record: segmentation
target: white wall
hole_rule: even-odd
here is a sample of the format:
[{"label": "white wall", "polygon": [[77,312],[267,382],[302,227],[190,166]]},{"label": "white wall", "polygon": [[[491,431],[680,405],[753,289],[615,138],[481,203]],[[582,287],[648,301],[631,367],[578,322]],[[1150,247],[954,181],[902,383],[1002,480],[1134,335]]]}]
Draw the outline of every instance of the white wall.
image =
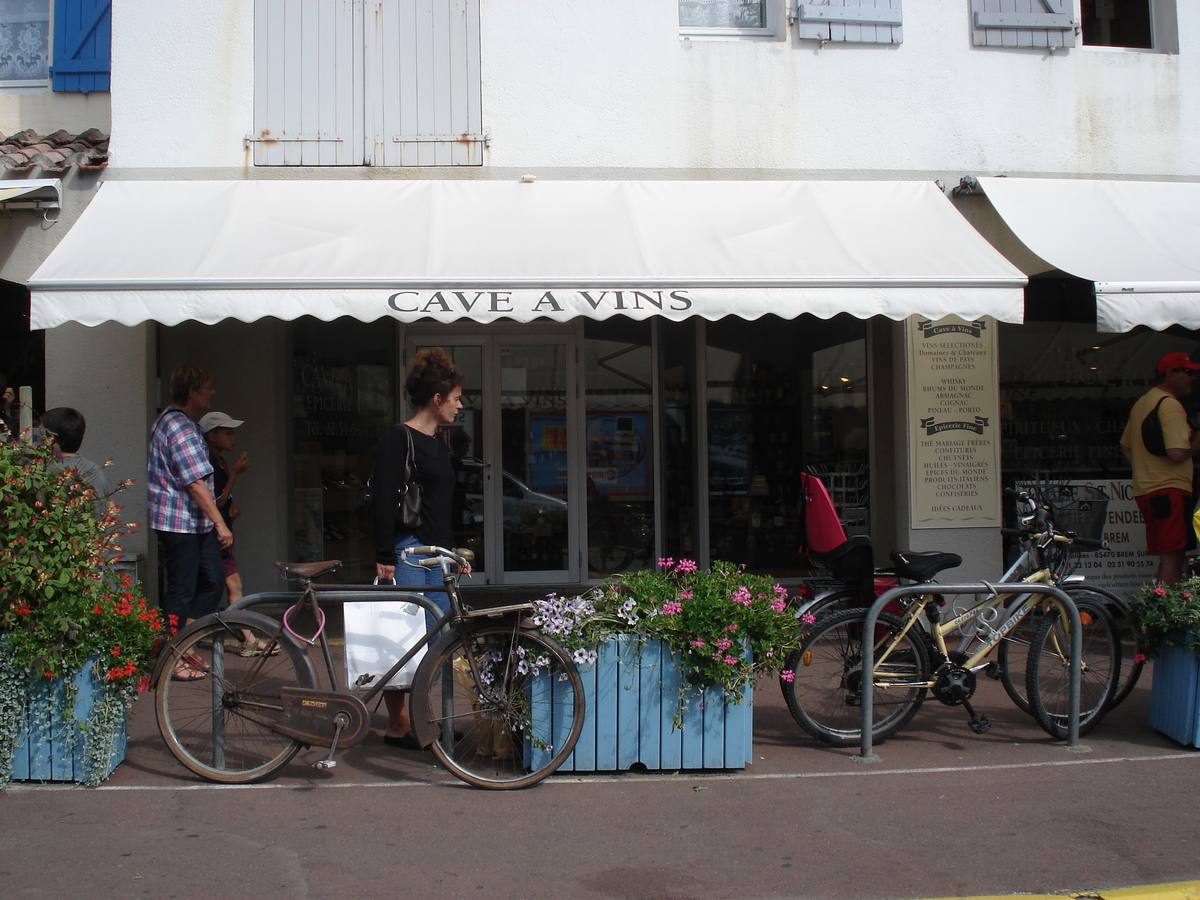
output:
[{"label": "white wall", "polygon": [[[1065,52],[972,47],[967,0],[906,3],[903,45],[883,46],[784,41],[680,41],[674,0],[611,0],[602,4],[548,0],[524,0],[520,3],[482,3],[483,126],[493,136],[483,169],[455,170],[455,177],[486,177],[513,169],[585,175],[652,170],[674,177],[768,176],[796,172],[1030,173],[1171,176],[1200,174],[1200,3],[1179,4],[1179,54],[1076,47]],[[305,177],[301,171],[250,168],[243,138],[253,130],[253,4],[248,0],[211,0],[191,7],[148,0],[124,0],[114,8],[113,166],[160,171],[153,177],[179,177],[176,167],[224,170],[263,177]],[[312,169],[307,177],[378,177],[379,170]]]}]

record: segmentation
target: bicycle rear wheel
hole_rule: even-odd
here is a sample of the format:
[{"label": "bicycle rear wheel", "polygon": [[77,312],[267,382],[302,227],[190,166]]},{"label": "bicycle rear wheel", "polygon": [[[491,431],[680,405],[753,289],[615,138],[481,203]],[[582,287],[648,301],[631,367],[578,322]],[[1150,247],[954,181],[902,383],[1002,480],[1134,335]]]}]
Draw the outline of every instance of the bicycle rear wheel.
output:
[{"label": "bicycle rear wheel", "polygon": [[[269,778],[293,758],[302,745],[271,730],[283,710],[279,691],[286,686],[312,687],[317,679],[310,659],[303,649],[282,637],[279,624],[266,616],[246,611],[205,617],[162,652],[169,655],[156,689],[155,704],[158,727],[169,750],[188,770],[209,780],[222,783],[248,783]],[[256,643],[268,645],[264,655],[243,656],[242,632],[248,632]]]},{"label": "bicycle rear wheel", "polygon": [[[1070,626],[1056,610],[1044,616],[1031,644],[1027,667],[1027,694],[1035,718],[1043,729],[1053,737],[1063,739],[1067,737],[1067,715],[1069,703],[1070,657]],[[1107,710],[1115,690],[1121,667],[1121,648],[1112,619],[1102,606],[1081,598],[1077,604],[1080,613],[1082,641],[1079,710],[1079,735],[1087,734],[1098,724]]]},{"label": "bicycle rear wheel", "polygon": [[548,636],[514,625],[484,625],[471,631],[465,639],[457,638],[435,654],[427,654],[414,681],[414,696],[441,734],[431,747],[440,762],[453,774],[471,785],[491,789],[516,789],[536,784],[555,771],[572,751],[582,729],[585,707],[582,681],[570,656]]},{"label": "bicycle rear wheel", "polygon": [[[801,646],[788,657],[780,684],[794,719],[808,734],[835,747],[857,746],[862,736],[862,653],[865,610],[846,610],[820,618]],[[877,660],[895,640],[895,644],[883,661],[876,664],[872,733],[874,743],[880,743],[903,727],[917,712],[924,698],[925,686],[932,678],[928,653],[922,637],[911,630],[896,640],[903,627],[900,618],[883,612],[877,621],[875,651]]]}]

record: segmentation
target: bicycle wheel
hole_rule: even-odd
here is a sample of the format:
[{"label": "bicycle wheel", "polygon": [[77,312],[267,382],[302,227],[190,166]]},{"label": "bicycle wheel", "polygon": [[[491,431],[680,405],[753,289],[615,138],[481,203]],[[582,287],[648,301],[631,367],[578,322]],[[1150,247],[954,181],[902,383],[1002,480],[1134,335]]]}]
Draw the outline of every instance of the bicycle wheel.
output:
[{"label": "bicycle wheel", "polygon": [[1125,700],[1136,685],[1143,671],[1145,657],[1140,646],[1133,616],[1126,602],[1116,594],[1095,586],[1069,584],[1064,589],[1074,600],[1084,596],[1102,605],[1112,618],[1120,645],[1120,670],[1113,696],[1109,703],[1109,710],[1114,709]]},{"label": "bicycle wheel", "polygon": [[[282,639],[279,624],[266,616],[248,611],[205,617],[162,652],[170,655],[156,688],[155,705],[159,730],[170,751],[190,771],[213,782],[248,783],[268,778],[291,760],[302,745],[271,730],[281,711],[280,689],[286,686],[312,687],[317,679],[311,660],[302,648],[289,639]],[[242,632],[269,646],[265,655],[243,656]]]},{"label": "bicycle wheel", "polygon": [[1026,692],[1027,670],[1030,646],[1042,622],[1041,605],[1035,603],[1017,624],[1007,633],[998,646],[996,658],[1000,679],[1005,691],[1016,706],[1024,712],[1033,715],[1033,708],[1029,702]]},{"label": "bicycle wheel", "polygon": [[514,625],[484,625],[471,631],[465,641],[458,637],[437,653],[426,654],[414,681],[414,698],[425,707],[420,713],[437,725],[441,737],[432,744],[433,753],[450,772],[471,785],[492,789],[516,789],[536,784],[558,768],[575,746],[583,724],[585,705],[582,681],[570,656],[549,637]]},{"label": "bicycle wheel", "polygon": [[[1063,740],[1067,735],[1067,718],[1070,672],[1070,635],[1068,623],[1055,611],[1045,615],[1033,639],[1027,663],[1027,696],[1039,725],[1053,737]],[[1079,733],[1083,735],[1091,731],[1103,717],[1115,690],[1120,670],[1120,645],[1112,619],[1102,606],[1081,598],[1077,605],[1080,611],[1082,643],[1079,710],[1080,714]]]},{"label": "bicycle wheel", "polygon": [[[784,672],[791,672],[791,680],[781,677],[781,684],[791,715],[808,734],[835,747],[855,746],[861,741],[862,643],[866,610],[845,610],[821,618],[799,649],[789,655]],[[921,635],[908,632],[887,650],[903,628],[900,618],[881,612],[876,630],[875,657],[887,656],[876,664],[872,732],[874,743],[880,743],[904,726],[916,713],[924,699],[925,686],[932,680],[929,656]]]}]

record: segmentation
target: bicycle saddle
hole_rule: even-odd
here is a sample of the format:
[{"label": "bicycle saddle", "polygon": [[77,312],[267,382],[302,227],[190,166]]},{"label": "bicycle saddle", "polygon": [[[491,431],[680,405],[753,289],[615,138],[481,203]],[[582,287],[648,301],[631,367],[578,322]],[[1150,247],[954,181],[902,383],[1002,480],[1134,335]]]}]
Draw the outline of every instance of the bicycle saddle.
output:
[{"label": "bicycle saddle", "polygon": [[314,579],[337,570],[342,565],[340,560],[316,561],[315,562],[301,563],[275,562],[276,567],[281,571],[284,578],[289,580],[302,579]]},{"label": "bicycle saddle", "polygon": [[935,551],[893,550],[890,555],[898,576],[917,582],[928,581],[942,571],[959,566],[963,560],[958,554]]}]

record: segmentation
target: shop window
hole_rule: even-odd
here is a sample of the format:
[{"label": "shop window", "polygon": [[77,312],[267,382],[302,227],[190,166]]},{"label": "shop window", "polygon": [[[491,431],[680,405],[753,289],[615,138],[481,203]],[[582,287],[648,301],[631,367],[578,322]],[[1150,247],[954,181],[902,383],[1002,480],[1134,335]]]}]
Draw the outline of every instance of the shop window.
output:
[{"label": "shop window", "polygon": [[328,323],[305,317],[292,324],[292,363],[293,498],[291,519],[293,558],[301,562],[340,558],[344,564],[331,580],[347,583],[370,583],[374,575],[375,552],[371,524],[353,511],[371,471],[380,437],[397,419],[397,348],[395,326],[389,319],[370,324],[347,318]]},{"label": "shop window", "polygon": [[678,15],[681,36],[692,38],[776,38],[780,35],[778,0],[678,0]]},{"label": "shop window", "polygon": [[587,493],[587,561],[589,578],[601,578],[620,572],[654,567],[655,518],[654,514],[653,369],[649,323],[616,319],[585,323],[584,369]]},{"label": "shop window", "polygon": [[[1004,484],[1024,483],[1047,484],[1093,480],[1103,482],[1130,478],[1129,467],[1118,444],[1133,403],[1153,385],[1156,361],[1165,353],[1196,346],[1196,337],[1144,330],[1119,334],[1097,334],[1094,325],[1043,322],[999,326],[1002,455],[1001,459]],[[1185,400],[1190,410],[1200,403],[1200,397]]]},{"label": "shop window", "polygon": [[1081,0],[1081,21],[1084,45],[1126,48],[1157,49],[1170,52],[1177,49],[1175,10],[1174,0]]},{"label": "shop window", "polygon": [[255,132],[252,138],[255,165],[332,166],[436,166],[482,165],[484,140],[480,102],[479,0],[438,0],[416,5],[395,0],[368,0],[351,4],[342,0],[314,0],[302,4],[287,0],[255,0]]},{"label": "shop window", "polygon": [[708,456],[709,534],[711,557],[747,565],[750,569],[780,576],[797,574],[808,567],[799,551],[801,539],[800,475],[807,470],[819,475],[829,485],[848,533],[866,532],[869,527],[867,377],[864,322],[845,315],[827,321],[807,316],[789,322],[769,317],[753,322],[730,318],[708,326],[705,365]]},{"label": "shop window", "polygon": [[696,419],[698,397],[697,376],[698,321],[676,322],[661,321],[658,325],[658,352],[660,360],[661,412],[659,429],[662,461],[662,508],[660,518],[663,556],[695,558],[699,555],[699,535],[701,531],[699,496],[702,489],[698,477],[699,440]]}]

